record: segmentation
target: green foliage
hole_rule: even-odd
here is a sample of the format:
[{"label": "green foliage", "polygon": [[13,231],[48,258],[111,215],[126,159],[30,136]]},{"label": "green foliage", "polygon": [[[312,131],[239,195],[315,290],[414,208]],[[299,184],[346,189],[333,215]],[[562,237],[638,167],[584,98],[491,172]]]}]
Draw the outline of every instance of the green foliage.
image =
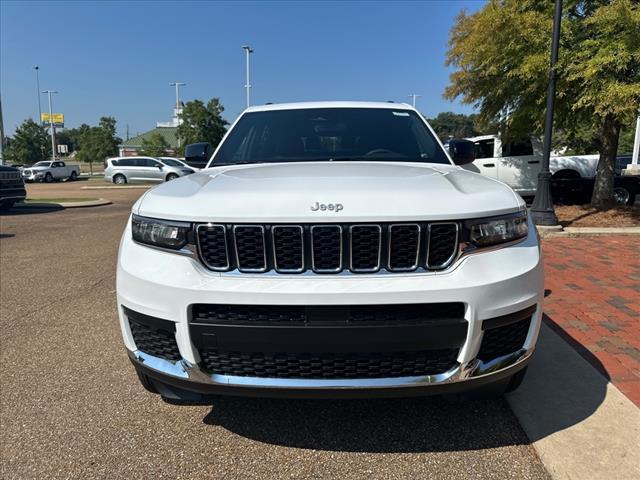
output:
[{"label": "green foliage", "polygon": [[200,100],[196,100],[187,102],[183,109],[181,116],[182,123],[177,130],[177,135],[180,140],[182,146],[192,143],[201,142],[209,142],[214,149],[219,143],[226,132],[227,121],[221,117],[224,108],[220,103],[218,98],[212,98],[206,105]]},{"label": "green foliage", "polygon": [[31,165],[39,161],[45,160],[51,156],[51,146],[50,139],[44,128],[39,125],[31,119],[27,119],[17,128],[13,137],[8,139],[6,151],[4,152],[6,160],[13,164],[18,164]]},{"label": "green foliage", "polygon": [[[601,155],[592,203],[599,206],[612,198],[613,182],[613,168],[621,125],[631,124],[640,104],[640,5],[630,0],[567,0],[563,13],[559,58],[556,70],[558,74],[555,123],[563,138],[578,145],[598,148]],[[459,97],[478,108],[480,122],[496,124],[503,135],[512,136],[540,134],[543,130],[554,2],[542,0],[492,0],[474,14],[461,13],[450,35],[447,64],[456,68],[445,91],[445,97],[451,99]]]},{"label": "green foliage", "polygon": [[118,145],[123,141],[116,136],[116,120],[112,117],[101,117],[97,127],[90,127],[86,125],[82,125],[78,130],[77,158],[79,161],[89,163],[91,169],[94,162],[102,163],[108,157],[117,155],[118,151]]},{"label": "green foliage", "polygon": [[145,137],[142,141],[141,148],[141,154],[147,156],[155,157],[164,156],[168,156],[170,152],[170,145],[164,137],[164,136],[159,133],[153,133],[148,140]]},{"label": "green foliage", "polygon": [[429,123],[443,142],[451,138],[460,138],[471,137],[483,134],[483,129],[477,123],[479,117],[475,114],[467,115],[450,112],[440,112],[437,116],[428,120]]}]

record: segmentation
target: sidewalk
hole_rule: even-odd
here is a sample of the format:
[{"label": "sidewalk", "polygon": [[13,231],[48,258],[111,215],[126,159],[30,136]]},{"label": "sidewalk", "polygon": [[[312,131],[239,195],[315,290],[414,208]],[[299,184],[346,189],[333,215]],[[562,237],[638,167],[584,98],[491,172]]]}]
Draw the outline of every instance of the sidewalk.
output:
[{"label": "sidewalk", "polygon": [[545,323],[566,340],[636,405],[640,407],[640,243],[636,237],[610,236],[606,237],[550,238],[542,240],[545,259]]}]

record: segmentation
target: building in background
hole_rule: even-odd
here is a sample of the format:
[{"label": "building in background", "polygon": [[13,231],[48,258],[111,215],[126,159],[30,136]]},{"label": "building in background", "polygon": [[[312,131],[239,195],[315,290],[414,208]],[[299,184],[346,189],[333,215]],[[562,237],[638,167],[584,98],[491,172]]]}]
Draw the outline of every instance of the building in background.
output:
[{"label": "building in background", "polygon": [[172,119],[167,122],[156,122],[156,128],[134,137],[130,138],[122,143],[119,148],[119,156],[134,156],[139,155],[142,148],[142,144],[143,140],[150,140],[152,136],[157,133],[163,136],[172,151],[174,151],[181,145],[177,136],[177,127],[183,122],[180,118],[184,105],[181,101],[179,108],[174,106]]}]

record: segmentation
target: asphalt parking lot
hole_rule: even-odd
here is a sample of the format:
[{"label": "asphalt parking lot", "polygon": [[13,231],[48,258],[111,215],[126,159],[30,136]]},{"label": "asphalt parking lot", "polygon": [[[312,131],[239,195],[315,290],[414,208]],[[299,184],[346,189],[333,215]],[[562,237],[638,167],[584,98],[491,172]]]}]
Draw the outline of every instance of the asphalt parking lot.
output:
[{"label": "asphalt parking lot", "polygon": [[115,264],[119,238],[133,203],[145,190],[104,190],[97,193],[80,190],[83,182],[28,186],[30,196],[99,196],[112,200],[112,205],[82,209],[18,209],[1,217],[0,232],[1,395],[2,479],[51,478],[390,478],[541,479],[549,476],[506,401],[479,401],[457,404],[439,398],[363,401],[319,401],[219,398],[210,405],[186,406],[168,404],[142,389],[127,358],[120,337],[115,304]]}]

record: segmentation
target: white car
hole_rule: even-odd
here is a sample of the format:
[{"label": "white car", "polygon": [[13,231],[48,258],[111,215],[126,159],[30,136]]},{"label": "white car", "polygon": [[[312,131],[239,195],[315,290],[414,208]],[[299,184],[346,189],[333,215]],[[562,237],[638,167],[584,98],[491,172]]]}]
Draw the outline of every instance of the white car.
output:
[{"label": "white car", "polygon": [[190,169],[196,171],[201,170],[198,168],[192,167],[185,162],[184,159],[172,157],[167,157],[161,156],[163,157],[157,157],[161,162],[168,166]]},{"label": "white car", "polygon": [[28,168],[23,168],[22,175],[25,182],[31,182],[42,181],[50,183],[56,180],[68,179],[72,181],[76,180],[80,174],[80,170],[79,165],[73,165],[67,164],[63,161],[41,161]]},{"label": "white car", "polygon": [[500,393],[518,387],[533,352],[541,321],[543,294],[543,268],[538,238],[521,197],[505,184],[456,166],[473,160],[474,144],[463,140],[452,142],[450,158],[422,115],[405,104],[354,102],[319,102],[251,107],[241,114],[214,153],[206,169],[149,190],[135,204],[121,240],[117,268],[117,303],[122,334],[127,351],[144,387],[167,398],[194,400],[210,394],[318,397],[357,397],[423,395],[478,389]]},{"label": "white car", "polygon": [[[541,169],[542,159],[542,142],[535,138],[507,142],[503,143],[499,135],[485,135],[467,139],[476,144],[476,160],[472,163],[464,166],[464,168],[496,179],[507,184],[520,194],[524,196],[531,196],[535,195],[539,173]],[[566,179],[589,178],[595,177],[599,158],[598,154],[587,155],[551,156],[549,164],[553,179]]]}]

